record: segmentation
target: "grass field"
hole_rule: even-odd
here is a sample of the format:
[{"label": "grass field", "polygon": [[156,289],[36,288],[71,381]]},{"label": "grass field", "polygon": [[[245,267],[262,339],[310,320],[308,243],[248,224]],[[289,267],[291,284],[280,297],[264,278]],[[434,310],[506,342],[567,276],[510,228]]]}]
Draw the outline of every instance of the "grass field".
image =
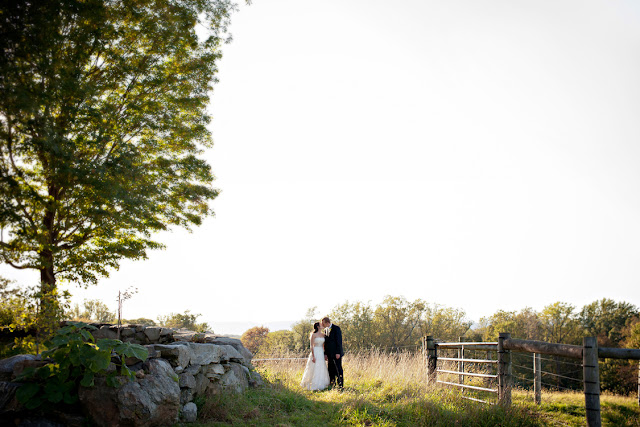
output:
[{"label": "grass field", "polygon": [[[474,402],[462,398],[459,391],[441,387],[431,388],[424,384],[424,367],[420,355],[403,354],[390,356],[378,353],[350,355],[344,359],[345,391],[332,390],[319,392],[304,391],[299,385],[304,366],[303,361],[279,362],[258,367],[265,381],[265,387],[249,390],[240,396],[220,395],[198,400],[200,426],[244,425],[267,426],[422,426],[585,426],[584,399],[581,393],[544,393],[542,405],[534,405],[531,392],[514,390],[513,395],[514,404],[509,408]],[[604,396],[601,400],[603,426],[640,426],[640,413],[636,397]]]}]

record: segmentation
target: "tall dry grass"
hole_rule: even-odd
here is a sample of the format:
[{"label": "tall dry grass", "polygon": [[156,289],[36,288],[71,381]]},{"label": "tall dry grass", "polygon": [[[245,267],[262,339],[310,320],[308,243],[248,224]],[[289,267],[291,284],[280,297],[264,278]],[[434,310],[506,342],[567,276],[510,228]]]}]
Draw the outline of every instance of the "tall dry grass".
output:
[{"label": "tall dry grass", "polygon": [[[392,385],[407,385],[420,386],[426,391],[426,366],[422,353],[405,351],[406,352],[390,353],[374,349],[373,350],[349,353],[344,356],[342,364],[345,377],[345,386],[349,387],[349,383],[357,383],[377,381]],[[271,373],[283,378],[288,377],[295,381],[301,379],[305,366],[306,354],[284,352],[272,355],[267,358],[284,360],[254,361],[258,367],[268,369]]]}]

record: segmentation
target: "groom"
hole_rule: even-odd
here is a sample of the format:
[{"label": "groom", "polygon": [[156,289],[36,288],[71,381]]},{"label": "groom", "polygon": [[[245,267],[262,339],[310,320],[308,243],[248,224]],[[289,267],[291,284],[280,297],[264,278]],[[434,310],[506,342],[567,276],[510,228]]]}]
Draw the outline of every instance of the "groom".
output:
[{"label": "groom", "polygon": [[328,368],[330,380],[330,384],[333,386],[337,385],[340,389],[343,389],[343,381],[342,358],[344,354],[342,343],[342,336],[340,328],[336,325],[333,325],[328,317],[324,317],[322,320],[322,326],[324,329],[324,334],[326,335],[325,344],[325,358],[328,362]]}]

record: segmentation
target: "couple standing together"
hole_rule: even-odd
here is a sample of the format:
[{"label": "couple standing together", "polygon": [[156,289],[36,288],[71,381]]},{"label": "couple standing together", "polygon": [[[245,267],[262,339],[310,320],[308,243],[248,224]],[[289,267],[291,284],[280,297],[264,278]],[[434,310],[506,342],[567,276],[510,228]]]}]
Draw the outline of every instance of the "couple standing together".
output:
[{"label": "couple standing together", "polygon": [[328,317],[324,317],[321,322],[314,323],[314,330],[310,336],[311,353],[307,361],[301,384],[302,387],[311,390],[321,390],[326,389],[329,385],[343,388],[343,381],[342,358],[344,355],[341,330],[337,325],[333,325]]}]

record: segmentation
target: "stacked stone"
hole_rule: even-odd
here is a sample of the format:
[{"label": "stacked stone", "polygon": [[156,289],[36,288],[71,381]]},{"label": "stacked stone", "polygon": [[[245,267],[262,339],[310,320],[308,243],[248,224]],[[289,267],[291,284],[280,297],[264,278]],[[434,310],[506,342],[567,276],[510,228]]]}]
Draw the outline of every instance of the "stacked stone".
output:
[{"label": "stacked stone", "polygon": [[118,336],[118,329],[120,329],[120,339],[124,342],[134,343],[142,345],[160,343],[169,343],[174,341],[173,335],[176,329],[139,325],[124,325],[119,328],[115,325],[92,324],[98,328],[96,331],[92,331],[92,334],[96,340],[101,338],[116,339]]},{"label": "stacked stone", "polygon": [[[150,354],[146,362],[129,357],[125,362],[130,369],[136,373],[136,381],[129,382],[123,381],[121,386],[115,389],[107,386],[103,378],[96,378],[96,386],[80,390],[80,402],[86,413],[100,426],[134,425],[141,426],[176,423],[180,419],[185,422],[194,422],[197,417],[197,409],[193,401],[195,397],[226,392],[241,393],[249,387],[261,385],[262,381],[259,374],[253,370],[251,363],[252,354],[243,346],[240,340],[223,337],[217,337],[210,333],[198,333],[188,330],[129,325],[120,328],[120,337],[124,341],[145,345]],[[15,391],[17,384],[11,382],[25,367],[49,363],[31,355],[23,355],[0,361],[0,388],[5,396],[0,401],[0,415],[22,410],[15,400]],[[117,338],[117,327],[109,325],[98,325],[99,329],[93,333],[95,338]]]},{"label": "stacked stone", "polygon": [[209,343],[175,342],[171,344],[157,344],[148,346],[151,350],[170,363],[178,377],[181,391],[180,401],[183,405],[192,401],[194,397],[206,394],[217,394],[222,391],[244,392],[249,386],[257,383],[259,376],[251,372],[252,367],[249,361],[232,346]]}]

